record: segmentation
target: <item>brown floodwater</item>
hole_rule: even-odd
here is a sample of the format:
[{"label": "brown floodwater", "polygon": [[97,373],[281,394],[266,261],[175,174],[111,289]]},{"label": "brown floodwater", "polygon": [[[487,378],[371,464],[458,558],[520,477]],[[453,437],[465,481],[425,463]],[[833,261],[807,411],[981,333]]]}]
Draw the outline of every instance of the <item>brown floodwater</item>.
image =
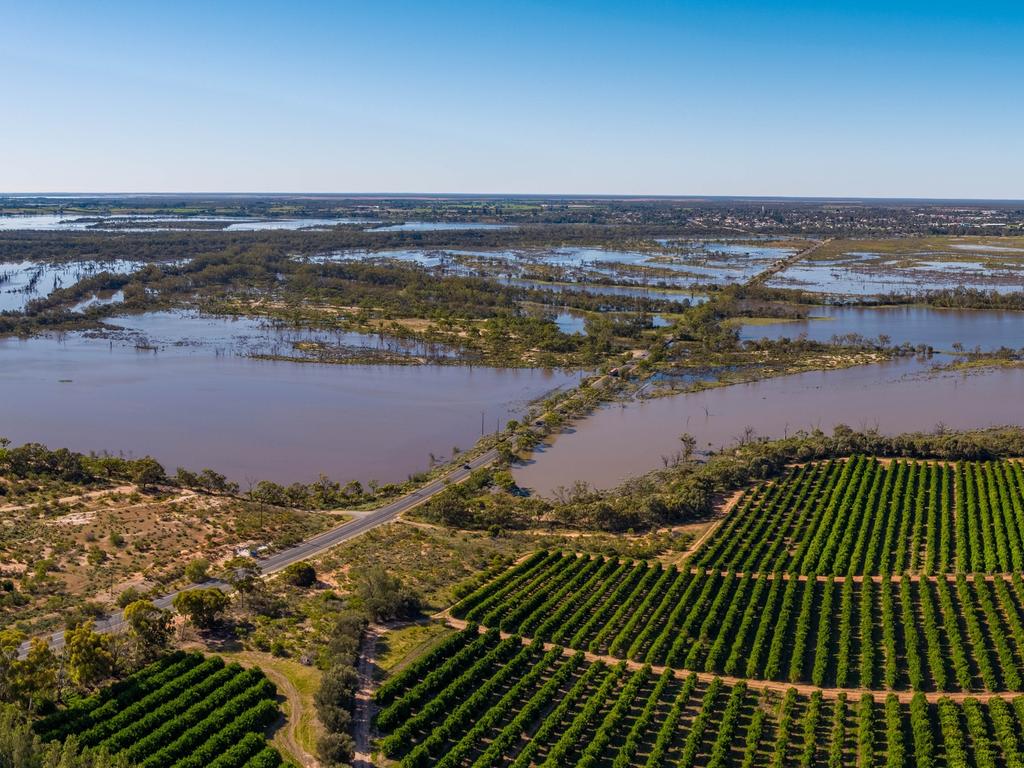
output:
[{"label": "brown floodwater", "polygon": [[856,334],[872,339],[884,334],[895,344],[908,343],[913,346],[924,344],[945,352],[951,352],[957,343],[969,350],[977,348],[992,350],[1004,347],[1015,349],[1024,347],[1024,312],[995,310],[963,310],[913,306],[876,307],[819,306],[811,308],[808,319],[770,324],[743,326],[740,337],[745,340],[796,338],[803,336],[815,341],[827,342],[837,335]]},{"label": "brown floodwater", "polygon": [[[338,480],[399,481],[429,466],[430,454],[447,457],[454,447],[469,449],[482,433],[520,414],[529,401],[574,380],[570,374],[536,370],[509,370],[456,366],[350,366],[256,360],[230,353],[229,340],[240,324],[197,319],[189,325],[189,343],[176,344],[162,335],[158,352],[136,350],[134,342],[69,334],[65,338],[0,339],[0,434],[16,442],[42,442],[54,447],[137,456],[151,454],[169,469],[211,467],[237,481],[268,479],[283,483],[314,480],[321,471]],[[135,322],[153,333],[155,322]],[[257,330],[246,324],[249,337]]]},{"label": "brown floodwater", "polygon": [[996,369],[968,374],[932,372],[930,363],[912,359],[837,371],[808,373],[687,394],[602,407],[542,448],[529,463],[514,470],[517,483],[545,495],[580,480],[600,489],[612,487],[628,477],[665,466],[663,461],[679,454],[681,433],[690,433],[696,438],[698,451],[714,450],[738,442],[749,427],[759,437],[782,437],[800,430],[830,430],[839,423],[858,429],[876,428],[887,434],[932,430],[941,424],[954,430],[1024,423],[1024,369]]}]

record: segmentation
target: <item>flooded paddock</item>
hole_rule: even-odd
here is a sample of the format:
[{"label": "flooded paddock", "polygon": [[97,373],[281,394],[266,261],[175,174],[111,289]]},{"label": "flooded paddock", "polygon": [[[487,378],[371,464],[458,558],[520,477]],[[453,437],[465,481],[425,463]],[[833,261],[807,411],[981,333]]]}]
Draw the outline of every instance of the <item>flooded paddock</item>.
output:
[{"label": "flooded paddock", "polygon": [[[194,322],[156,315],[123,319],[124,339],[74,333],[58,338],[0,339],[0,434],[18,443],[32,441],[79,450],[154,456],[169,469],[212,467],[241,483],[262,478],[284,483],[313,480],[322,472],[338,480],[392,482],[429,468],[430,456],[449,457],[453,447],[470,448],[484,430],[492,431],[523,412],[527,402],[575,379],[559,372],[431,365],[401,366],[335,365],[257,360],[244,356],[245,350],[277,344],[287,347],[299,332],[254,329],[250,321],[202,320]],[[146,338],[155,349],[136,347],[135,338]]]},{"label": "flooded paddock", "polygon": [[835,371],[806,373],[680,395],[604,406],[535,453],[529,463],[514,470],[517,483],[543,495],[581,480],[597,488],[610,488],[631,476],[662,467],[680,452],[679,436],[686,432],[697,438],[697,451],[717,450],[742,438],[749,427],[757,437],[783,437],[799,430],[829,430],[841,423],[856,429],[876,428],[887,434],[933,430],[939,425],[958,430],[1024,423],[1024,369],[991,369],[972,373],[932,372],[930,363],[912,359]]},{"label": "flooded paddock", "polygon": [[834,336],[857,334],[869,338],[885,335],[895,344],[928,345],[937,350],[950,352],[957,343],[969,350],[979,347],[986,351],[1007,347],[1014,349],[1024,348],[1024,312],[1010,311],[945,309],[920,306],[904,306],[871,308],[859,307],[823,306],[812,308],[809,319],[766,324],[746,325],[741,328],[741,338],[745,340],[795,338],[803,336],[815,341],[829,342]]}]

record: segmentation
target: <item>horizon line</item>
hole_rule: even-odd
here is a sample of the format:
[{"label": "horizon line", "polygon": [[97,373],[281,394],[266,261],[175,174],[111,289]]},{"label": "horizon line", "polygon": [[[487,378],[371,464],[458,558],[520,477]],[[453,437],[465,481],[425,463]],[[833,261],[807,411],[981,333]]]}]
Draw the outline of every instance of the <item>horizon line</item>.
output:
[{"label": "horizon line", "polygon": [[128,191],[106,192],[82,191],[13,191],[0,193],[0,198],[56,198],[155,197],[267,197],[363,199],[435,199],[440,200],[453,198],[472,199],[529,199],[663,201],[699,201],[703,200],[728,201],[834,202],[839,203],[862,202],[1013,204],[1024,204],[1024,198],[950,197],[827,195],[711,195],[687,194],[546,193],[458,192],[362,192],[264,191],[260,192],[224,191],[209,192],[187,191]]}]

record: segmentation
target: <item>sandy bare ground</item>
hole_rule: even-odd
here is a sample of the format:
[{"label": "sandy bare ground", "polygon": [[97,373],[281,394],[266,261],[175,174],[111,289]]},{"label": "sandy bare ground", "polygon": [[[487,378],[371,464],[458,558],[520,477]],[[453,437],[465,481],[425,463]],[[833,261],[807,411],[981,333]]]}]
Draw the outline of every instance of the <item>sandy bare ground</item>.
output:
[{"label": "sandy bare ground", "polygon": [[[917,693],[911,690],[897,691],[851,688],[835,688],[819,687],[808,684],[763,680],[692,670],[673,668],[673,675],[681,681],[693,674],[703,683],[707,684],[718,678],[728,687],[743,681],[751,690],[767,690],[783,695],[790,689],[794,689],[804,697],[819,691],[825,699],[836,699],[842,694],[853,700],[857,700],[866,692],[880,701],[885,699],[890,693],[895,694],[901,703],[909,704]],[[926,699],[933,703],[943,699],[961,702],[969,698],[985,702],[994,697],[1012,699],[1020,694],[1014,692],[924,692]],[[648,665],[642,663],[617,657],[584,652],[586,660],[590,662],[602,662],[613,666],[624,662],[629,670],[640,670]],[[464,629],[468,623],[445,614],[445,621],[455,629]],[[650,669],[655,677],[663,673],[666,667],[654,665]],[[580,651],[563,647],[563,653],[568,657]],[[543,647],[546,651],[555,648],[556,644],[544,642]],[[500,632],[502,639],[512,637],[512,633]],[[524,643],[529,644],[536,642],[531,638],[523,638]],[[482,626],[480,632],[487,631]]]},{"label": "sandy bare ground", "polygon": [[380,625],[372,624],[366,630],[362,639],[358,668],[359,685],[353,715],[355,750],[352,764],[354,768],[373,768],[371,749],[372,735],[372,723],[376,708],[373,698],[375,690],[374,674],[378,639],[388,629]]},{"label": "sandy bare ground", "polygon": [[[47,522],[47,525],[56,526],[77,526],[87,524],[96,518],[100,511],[109,511],[110,507],[104,510],[94,508],[84,511],[74,512],[53,519]],[[117,508],[121,512],[137,509],[151,508],[155,506],[168,506],[188,500],[199,498],[196,492],[185,490],[172,497],[158,501],[145,501],[134,504],[128,504]]]},{"label": "sandy bare ground", "polygon": [[136,485],[125,485],[113,488],[94,491],[76,495],[59,498],[53,501],[22,505],[10,505],[0,506],[0,512],[11,512],[28,510],[37,507],[41,504],[53,504],[68,505],[91,500],[117,494],[130,494],[139,490]]}]

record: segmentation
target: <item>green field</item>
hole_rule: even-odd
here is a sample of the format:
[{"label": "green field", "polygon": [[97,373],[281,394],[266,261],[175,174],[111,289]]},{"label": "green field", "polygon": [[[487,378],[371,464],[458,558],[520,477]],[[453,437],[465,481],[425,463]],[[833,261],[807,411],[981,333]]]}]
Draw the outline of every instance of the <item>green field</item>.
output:
[{"label": "green field", "polygon": [[124,755],[131,764],[143,768],[275,768],[282,765],[281,756],[265,742],[264,729],[279,716],[275,688],[259,669],[244,670],[237,664],[226,665],[221,658],[178,652],[170,655],[127,678],[38,722],[35,730],[47,741],[76,735],[79,745],[104,748],[111,754]]},{"label": "green field", "polygon": [[743,677],[844,688],[983,691],[1024,690],[1024,582],[1017,573],[1011,577],[911,579],[801,578],[783,573],[740,576],[554,552],[530,560],[471,595],[452,610],[456,617],[604,656]]},{"label": "green field", "polygon": [[378,724],[387,734],[380,743],[385,754],[405,766],[589,766],[708,766],[860,766],[1019,765],[1024,714],[1024,697],[927,701],[924,694],[901,698],[896,695],[800,693],[797,689],[759,690],[743,681],[730,683],[685,672],[586,661],[582,653],[568,654],[561,649],[524,644],[517,636],[502,640],[495,631],[480,635],[474,626],[431,655],[430,663],[407,671],[381,691]]},{"label": "green field", "polygon": [[1004,573],[1024,571],[1024,469],[1019,461],[973,462],[951,464],[899,461],[886,465],[863,456],[849,460],[807,465],[795,469],[778,482],[763,485],[748,493],[741,505],[694,561],[695,565],[742,572],[786,571],[802,574],[937,574],[952,571],[968,573]]},{"label": "green field", "polygon": [[405,766],[666,766],[843,766],[905,768],[912,766],[1024,766],[1024,565],[1024,475],[1018,461],[939,463],[855,457],[792,467],[775,480],[749,488],[703,544],[680,566],[555,550],[537,551],[478,587],[450,609],[448,623],[463,628],[385,682],[378,691],[380,750]]}]

